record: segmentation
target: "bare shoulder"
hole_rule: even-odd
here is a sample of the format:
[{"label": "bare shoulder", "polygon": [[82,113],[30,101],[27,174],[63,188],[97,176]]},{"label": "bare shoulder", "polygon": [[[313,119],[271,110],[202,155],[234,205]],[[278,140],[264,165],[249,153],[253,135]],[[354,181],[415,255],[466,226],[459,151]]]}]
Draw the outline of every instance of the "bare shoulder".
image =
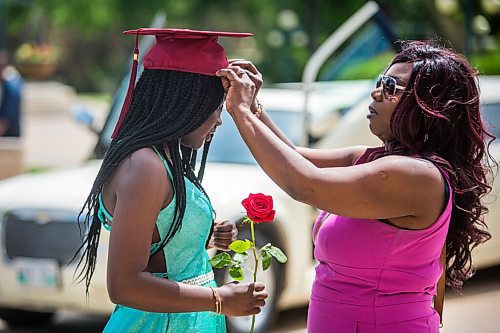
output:
[{"label": "bare shoulder", "polygon": [[[302,201],[328,211],[340,215],[366,219],[389,219],[405,217],[419,217],[424,224],[433,219],[438,213],[444,197],[444,182],[439,170],[430,162],[412,157],[391,155],[382,157],[372,161],[346,167],[321,169],[317,172],[313,172],[306,185],[302,187]],[[366,151],[365,147],[359,148],[358,152]]]},{"label": "bare shoulder", "polygon": [[152,190],[159,190],[170,182],[167,176],[165,167],[162,161],[154,151],[148,148],[143,148],[134,152],[122,162],[118,169],[116,180],[117,189],[121,188],[136,189],[139,187],[146,187]]},{"label": "bare shoulder", "polygon": [[403,192],[409,191],[415,194],[424,196],[431,200],[442,196],[444,185],[443,177],[439,169],[431,162],[423,159],[406,156],[390,155],[365,164],[366,172],[371,176],[375,176],[372,180],[382,182],[393,189]]},{"label": "bare shoulder", "polygon": [[371,162],[375,166],[382,171],[384,170],[410,177],[424,178],[441,179],[441,173],[437,167],[431,162],[425,159],[406,156],[391,155],[383,157]]}]

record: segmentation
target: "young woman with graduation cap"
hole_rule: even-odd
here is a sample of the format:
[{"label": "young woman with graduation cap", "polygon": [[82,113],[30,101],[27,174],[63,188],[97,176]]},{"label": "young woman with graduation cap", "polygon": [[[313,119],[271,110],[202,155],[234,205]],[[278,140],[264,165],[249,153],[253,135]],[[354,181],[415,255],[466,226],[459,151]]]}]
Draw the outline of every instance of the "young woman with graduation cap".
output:
[{"label": "young woman with graduation cap", "polygon": [[[213,224],[214,211],[201,183],[210,140],[217,126],[221,125],[220,116],[224,99],[224,90],[220,79],[214,73],[228,65],[224,49],[217,43],[218,37],[246,37],[252,34],[185,30],[181,29],[150,29],[146,28],[124,32],[136,36],[133,67],[128,94],[113,135],[113,139],[82,211],[87,232],[82,248],[83,254],[79,264],[82,268],[80,275],[86,282],[87,294],[95,266],[101,227],[110,231],[107,277],[108,292],[111,299],[117,306],[105,328],[104,332],[226,332],[224,315],[237,316],[257,314],[268,296],[261,283],[241,284],[232,283],[217,287],[206,250],[213,230],[216,248],[225,249],[236,238],[236,229],[227,221]],[[134,88],[138,59],[137,39],[140,35],[155,35],[157,42],[143,58],[144,71]],[[195,175],[196,151],[204,145],[199,173]]]}]

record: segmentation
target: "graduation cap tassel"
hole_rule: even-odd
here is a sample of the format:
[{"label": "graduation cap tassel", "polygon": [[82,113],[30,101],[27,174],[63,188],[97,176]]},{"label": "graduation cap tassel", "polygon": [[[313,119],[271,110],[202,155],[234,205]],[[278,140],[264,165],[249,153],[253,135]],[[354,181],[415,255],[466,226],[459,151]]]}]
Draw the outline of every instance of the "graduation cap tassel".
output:
[{"label": "graduation cap tassel", "polygon": [[134,53],[128,89],[126,97],[120,113],[120,115],[112,135],[112,139],[114,139],[118,133],[124,118],[128,111],[132,102],[133,92],[135,84],[137,72],[139,55],[138,41],[139,33],[141,29],[138,29],[136,35]]}]

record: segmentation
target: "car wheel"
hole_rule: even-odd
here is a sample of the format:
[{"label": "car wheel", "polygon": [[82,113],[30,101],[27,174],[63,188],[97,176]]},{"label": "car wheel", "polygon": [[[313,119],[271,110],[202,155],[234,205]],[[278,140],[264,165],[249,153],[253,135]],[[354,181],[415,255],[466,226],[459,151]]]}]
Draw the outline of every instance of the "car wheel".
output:
[{"label": "car wheel", "polygon": [[[262,309],[261,313],[257,315],[254,328],[254,333],[263,333],[267,332],[269,327],[274,323],[277,317],[277,310],[276,306],[281,286],[281,276],[282,270],[279,263],[274,259],[270,267],[264,272],[260,263],[257,275],[257,281],[264,283],[269,296],[266,300],[266,304]],[[246,316],[244,317],[226,317],[227,329],[228,333],[246,333],[250,331],[252,316]],[[254,263],[253,254],[249,252],[249,256],[244,265],[247,269],[244,270],[245,277],[241,283],[249,283],[253,282],[253,275]],[[233,281],[229,274],[227,269],[214,269],[215,276],[218,283],[220,285]],[[256,230],[256,241],[258,248],[270,242],[268,238],[264,235]],[[249,230],[241,230],[237,239],[251,239]]]},{"label": "car wheel", "polygon": [[0,308],[0,318],[7,322],[9,326],[13,327],[26,326],[39,326],[44,325],[51,321],[51,320],[55,313],[38,312],[28,311],[23,310],[13,309]]}]

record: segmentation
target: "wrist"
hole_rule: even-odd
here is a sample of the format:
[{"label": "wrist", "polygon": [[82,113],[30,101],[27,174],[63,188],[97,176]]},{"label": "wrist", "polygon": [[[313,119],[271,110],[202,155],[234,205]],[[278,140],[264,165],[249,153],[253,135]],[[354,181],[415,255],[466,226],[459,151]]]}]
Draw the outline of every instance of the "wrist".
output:
[{"label": "wrist", "polygon": [[243,103],[236,107],[232,107],[227,109],[228,112],[233,118],[248,115],[253,116],[252,108]]},{"label": "wrist", "polygon": [[222,314],[222,300],[218,291],[218,288],[212,287],[210,287],[212,294],[214,303],[213,312],[211,310],[210,314],[215,316],[216,315]]},{"label": "wrist", "polygon": [[258,98],[255,98],[254,101],[252,110],[251,110],[254,115],[255,115],[259,120],[261,116],[263,111],[263,106],[260,102]]}]

